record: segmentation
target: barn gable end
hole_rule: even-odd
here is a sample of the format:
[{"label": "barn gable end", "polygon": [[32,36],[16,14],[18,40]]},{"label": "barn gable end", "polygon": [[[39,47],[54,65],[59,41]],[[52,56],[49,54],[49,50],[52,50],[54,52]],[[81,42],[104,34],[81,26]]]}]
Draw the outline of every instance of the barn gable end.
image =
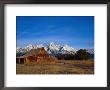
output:
[{"label": "barn gable end", "polygon": [[58,59],[56,58],[55,57],[50,55],[45,51],[44,47],[36,49],[31,49],[28,53],[20,57],[17,57],[16,60],[17,63],[22,63],[26,64],[37,63],[35,64],[43,62],[46,63],[56,63],[54,62]]}]

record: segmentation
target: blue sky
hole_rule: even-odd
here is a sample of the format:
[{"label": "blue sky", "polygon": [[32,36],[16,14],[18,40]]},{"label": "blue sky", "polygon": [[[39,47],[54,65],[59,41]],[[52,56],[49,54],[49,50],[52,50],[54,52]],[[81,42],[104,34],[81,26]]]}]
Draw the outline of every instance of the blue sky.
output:
[{"label": "blue sky", "polygon": [[38,44],[42,44],[46,45],[50,43],[51,42],[55,42],[56,44],[60,44],[62,45],[67,44],[75,48],[94,48],[94,16],[17,16],[16,19],[16,29],[17,47],[24,47],[29,44],[33,44],[34,45]]}]

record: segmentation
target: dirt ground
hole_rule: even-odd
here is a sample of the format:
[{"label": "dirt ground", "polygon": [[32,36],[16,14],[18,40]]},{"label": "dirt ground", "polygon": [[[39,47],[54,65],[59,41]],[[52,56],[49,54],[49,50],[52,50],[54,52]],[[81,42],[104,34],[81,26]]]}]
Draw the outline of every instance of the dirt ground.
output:
[{"label": "dirt ground", "polygon": [[32,64],[28,65],[22,64],[16,64],[16,74],[94,74],[94,60],[81,60],[83,61],[77,60],[60,60],[58,61],[54,64],[47,64],[43,63],[37,64]]}]

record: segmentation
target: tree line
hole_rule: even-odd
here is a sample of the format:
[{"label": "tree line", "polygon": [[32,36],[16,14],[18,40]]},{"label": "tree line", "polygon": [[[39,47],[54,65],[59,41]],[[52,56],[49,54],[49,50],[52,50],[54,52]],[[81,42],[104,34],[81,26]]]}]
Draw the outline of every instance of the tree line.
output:
[{"label": "tree line", "polygon": [[89,51],[88,53],[86,49],[82,49],[78,50],[75,54],[60,54],[55,56],[60,60],[83,60],[94,59],[94,54],[90,54]]}]

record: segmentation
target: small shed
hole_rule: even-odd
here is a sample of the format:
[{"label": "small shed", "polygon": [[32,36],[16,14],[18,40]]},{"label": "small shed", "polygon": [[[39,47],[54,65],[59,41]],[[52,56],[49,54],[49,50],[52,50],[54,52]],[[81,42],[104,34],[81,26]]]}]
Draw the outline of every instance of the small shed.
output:
[{"label": "small shed", "polygon": [[25,59],[24,56],[19,56],[21,57],[16,57],[16,63],[19,64],[24,64],[25,60],[24,62]]}]

